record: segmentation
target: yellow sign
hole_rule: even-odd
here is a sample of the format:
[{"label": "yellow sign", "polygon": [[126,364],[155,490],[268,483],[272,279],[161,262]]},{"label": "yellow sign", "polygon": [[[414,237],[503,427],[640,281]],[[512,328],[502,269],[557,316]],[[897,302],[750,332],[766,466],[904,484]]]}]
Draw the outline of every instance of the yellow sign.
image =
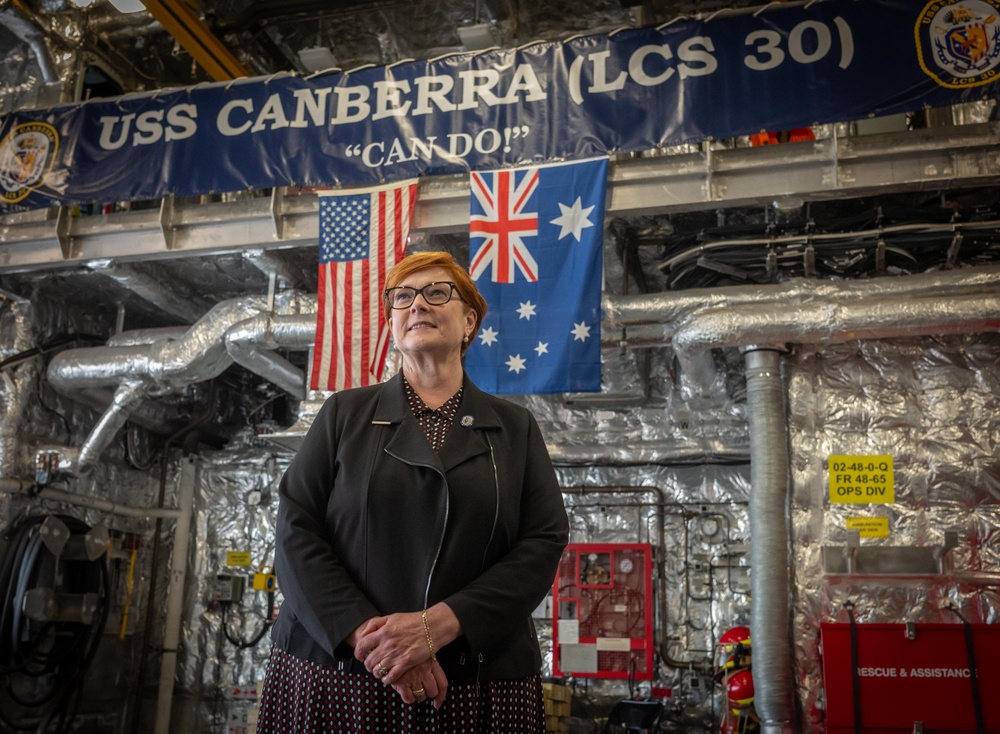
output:
[{"label": "yellow sign", "polygon": [[855,516],[846,518],[846,528],[849,530],[859,530],[861,538],[889,538],[889,521],[888,517],[873,517]]},{"label": "yellow sign", "polygon": [[887,504],[894,502],[894,484],[893,459],[891,455],[830,455],[828,461],[830,502],[835,503],[866,504],[870,503]]},{"label": "yellow sign", "polygon": [[247,551],[227,551],[226,558],[226,566],[233,567],[248,567],[252,565],[251,553]]}]

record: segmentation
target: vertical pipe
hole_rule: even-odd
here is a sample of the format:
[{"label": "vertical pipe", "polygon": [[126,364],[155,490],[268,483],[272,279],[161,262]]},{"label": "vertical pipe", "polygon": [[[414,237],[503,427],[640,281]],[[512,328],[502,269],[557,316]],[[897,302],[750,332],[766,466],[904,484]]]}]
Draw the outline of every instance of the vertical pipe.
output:
[{"label": "vertical pipe", "polygon": [[745,364],[751,461],[751,489],[749,503],[751,576],[751,626],[755,707],[760,718],[762,734],[790,734],[795,731],[794,685],[792,674],[792,658],[790,600],[789,490],[790,466],[784,395],[780,369],[780,353],[772,349],[750,347],[745,356]]},{"label": "vertical pipe", "polygon": [[169,734],[172,702],[177,660],[177,651],[184,598],[184,587],[191,530],[194,492],[197,470],[194,457],[184,457],[181,467],[180,482],[178,493],[178,509],[180,513],[176,525],[167,594],[167,603],[155,727],[154,734]]}]

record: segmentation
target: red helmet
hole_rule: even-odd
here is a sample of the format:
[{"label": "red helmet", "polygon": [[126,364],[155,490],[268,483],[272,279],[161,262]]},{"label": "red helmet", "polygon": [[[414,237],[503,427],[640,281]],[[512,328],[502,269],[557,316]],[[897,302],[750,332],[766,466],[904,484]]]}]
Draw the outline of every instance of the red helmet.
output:
[{"label": "red helmet", "polygon": [[751,632],[749,627],[745,626],[738,626],[730,629],[725,632],[720,636],[718,644],[721,649],[726,653],[730,653],[735,649],[736,645],[741,645],[748,649],[751,647]]},{"label": "red helmet", "polygon": [[753,705],[754,699],[754,688],[752,674],[749,670],[744,669],[736,672],[728,676],[725,680],[726,691],[730,706],[735,710],[746,709]]},{"label": "red helmet", "polygon": [[718,668],[715,676],[717,681],[722,679],[722,677],[737,670],[751,667],[751,650],[750,629],[744,625],[728,629],[720,638],[718,643],[719,653]]}]

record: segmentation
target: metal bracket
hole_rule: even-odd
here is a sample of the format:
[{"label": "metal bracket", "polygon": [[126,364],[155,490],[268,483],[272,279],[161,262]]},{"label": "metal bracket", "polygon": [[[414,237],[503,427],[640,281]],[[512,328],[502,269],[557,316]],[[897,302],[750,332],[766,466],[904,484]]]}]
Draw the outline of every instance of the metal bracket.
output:
[{"label": "metal bracket", "polygon": [[943,545],[937,546],[860,546],[859,531],[853,530],[848,532],[847,546],[822,546],[821,551],[824,574],[870,575],[942,575],[950,570],[951,555],[950,551],[958,545],[958,531],[946,531]]},{"label": "metal bracket", "polygon": [[912,641],[916,639],[916,630],[915,623],[911,621],[907,621],[905,624],[905,638]]},{"label": "metal bracket", "polygon": [[270,211],[276,235],[279,240],[285,239],[285,219],[286,215],[284,203],[286,196],[287,188],[280,186],[273,186],[270,201]]},{"label": "metal bracket", "polygon": [[162,199],[159,216],[159,222],[166,249],[171,252],[176,249],[176,233],[178,228],[174,196],[169,196]]},{"label": "metal bracket", "polygon": [[76,255],[75,238],[71,235],[72,229],[73,218],[69,209],[63,205],[57,208],[56,223],[56,237],[58,242],[64,259],[69,260],[73,259]]}]

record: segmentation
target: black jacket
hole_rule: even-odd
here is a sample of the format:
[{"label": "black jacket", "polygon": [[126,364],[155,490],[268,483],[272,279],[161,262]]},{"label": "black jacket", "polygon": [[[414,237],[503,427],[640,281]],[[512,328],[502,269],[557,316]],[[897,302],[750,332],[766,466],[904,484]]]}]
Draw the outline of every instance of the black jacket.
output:
[{"label": "black jacket", "polygon": [[439,454],[434,452],[406,401],[400,375],[386,383],[337,393],[325,402],[281,482],[275,570],[285,599],[272,633],[273,643],[290,654],[328,665],[351,660],[353,651],[342,641],[369,617],[396,612],[413,612],[445,600],[460,621],[464,635],[440,651],[437,657],[452,682],[511,679],[534,675],[542,663],[530,613],[548,592],[569,534],[561,493],[537,424],[528,410],[484,393],[465,378],[462,405]]}]

